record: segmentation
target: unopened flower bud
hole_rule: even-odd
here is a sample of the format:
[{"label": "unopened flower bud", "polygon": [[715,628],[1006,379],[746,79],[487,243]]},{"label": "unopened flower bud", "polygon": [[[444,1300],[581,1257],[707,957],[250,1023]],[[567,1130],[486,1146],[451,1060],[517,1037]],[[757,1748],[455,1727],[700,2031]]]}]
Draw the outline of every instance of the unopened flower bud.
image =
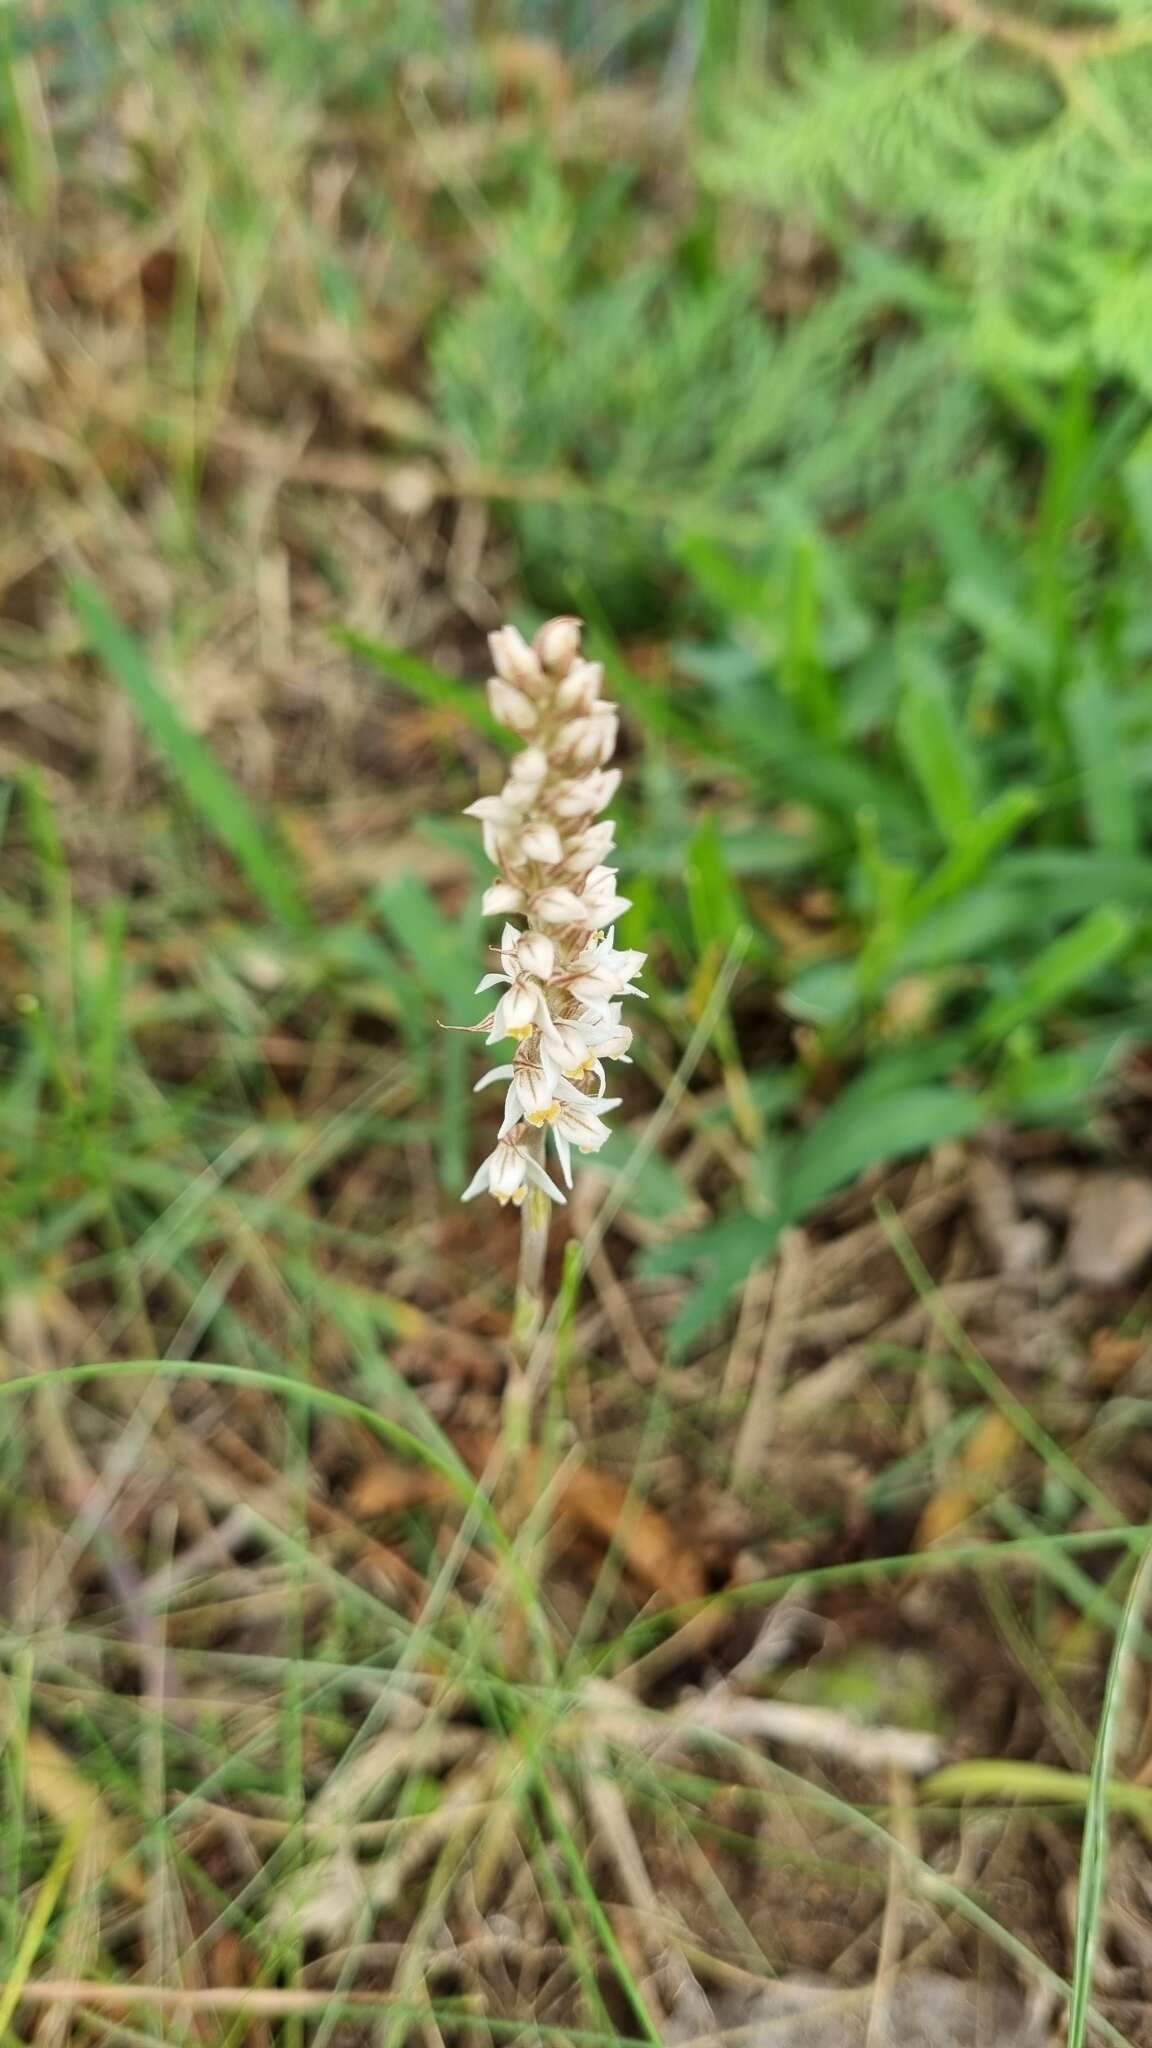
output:
[{"label": "unopened flower bud", "polygon": [[551,885],[542,890],[529,900],[529,913],[539,924],[558,927],[583,921],[584,909],[581,899],[571,889],[561,885]]},{"label": "unopened flower bud", "polygon": [[549,770],[548,756],[540,746],[529,745],[522,750],[510,764],[504,795],[521,803],[544,782]]},{"label": "unopened flower bud", "polygon": [[515,944],[515,965],[521,973],[531,975],[542,981],[547,981],[552,974],[555,962],[555,944],[551,938],[539,931],[527,931],[519,936]]},{"label": "unopened flower bud", "polygon": [[563,845],[556,827],[546,820],[536,820],[526,826],[519,835],[519,847],[524,856],[529,860],[546,865],[558,864],[563,856]]},{"label": "unopened flower bud", "polygon": [[498,676],[493,676],[488,683],[488,703],[493,716],[503,726],[523,737],[535,732],[538,720],[536,707],[524,693]]},{"label": "unopened flower bud", "polygon": [[563,711],[572,714],[588,714],[599,697],[604,673],[602,664],[595,662],[577,662],[557,685],[556,702]]},{"label": "unopened flower bud", "polygon": [[604,855],[612,849],[615,833],[614,821],[607,820],[592,826],[586,826],[573,843],[565,850],[565,873],[574,876],[586,875],[601,863]]},{"label": "unopened flower bud", "polygon": [[507,625],[487,636],[493,662],[499,676],[531,694],[538,693],[544,682],[539,659],[516,627]]},{"label": "unopened flower bud", "polygon": [[564,676],[579,650],[581,638],[581,620],[570,616],[559,616],[545,623],[534,637],[533,648],[542,665],[554,676]]},{"label": "unopened flower bud", "polygon": [[615,769],[601,769],[578,779],[565,780],[552,785],[548,792],[548,807],[553,815],[562,820],[575,819],[594,815],[611,801],[620,783],[620,771]]},{"label": "unopened flower bud", "polygon": [[505,915],[518,913],[523,910],[525,901],[523,891],[511,883],[501,880],[489,886],[482,898],[482,910],[485,915]]},{"label": "unopened flower bud", "polygon": [[571,720],[562,730],[554,753],[561,766],[579,771],[598,767],[608,760],[614,750],[618,733],[618,718],[613,706],[600,702],[592,713]]}]

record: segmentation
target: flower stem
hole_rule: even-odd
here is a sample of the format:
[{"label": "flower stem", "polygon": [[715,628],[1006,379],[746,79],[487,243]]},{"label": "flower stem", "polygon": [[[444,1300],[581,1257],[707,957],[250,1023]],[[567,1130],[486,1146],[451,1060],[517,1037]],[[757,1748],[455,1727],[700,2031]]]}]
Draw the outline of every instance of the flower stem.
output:
[{"label": "flower stem", "polygon": [[[548,1243],[551,1203],[540,1189],[529,1185],[521,1210],[521,1242],[512,1331],[513,1366],[517,1374],[522,1375],[526,1370],[531,1353],[544,1321],[544,1272]],[[524,1150],[539,1163],[543,1162],[544,1132],[533,1131],[523,1139]]]}]

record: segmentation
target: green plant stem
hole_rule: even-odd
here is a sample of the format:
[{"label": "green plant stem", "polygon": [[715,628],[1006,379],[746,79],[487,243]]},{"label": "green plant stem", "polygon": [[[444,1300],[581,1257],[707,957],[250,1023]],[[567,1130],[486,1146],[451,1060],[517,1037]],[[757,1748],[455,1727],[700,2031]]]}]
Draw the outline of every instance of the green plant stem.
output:
[{"label": "green plant stem", "polygon": [[[543,1192],[530,1185],[521,1210],[521,1241],[512,1330],[513,1367],[518,1376],[524,1374],[544,1320],[544,1273],[548,1244],[551,1204]],[[538,1163],[543,1164],[544,1132],[533,1131],[523,1139],[524,1150]]]}]

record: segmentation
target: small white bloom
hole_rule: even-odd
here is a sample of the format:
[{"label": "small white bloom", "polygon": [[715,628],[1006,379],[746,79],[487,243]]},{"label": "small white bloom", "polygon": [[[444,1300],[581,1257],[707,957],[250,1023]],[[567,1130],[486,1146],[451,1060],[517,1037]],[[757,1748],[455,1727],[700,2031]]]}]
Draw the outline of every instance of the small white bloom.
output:
[{"label": "small white bloom", "polygon": [[643,997],[644,992],[632,986],[632,977],[639,972],[647,956],[635,950],[616,950],[612,944],[610,935],[584,951],[563,974],[562,983],[567,992],[577,1000],[593,1009],[603,1021],[605,1014],[605,1004],[622,996],[634,994]]},{"label": "small white bloom", "polygon": [[589,714],[600,695],[604,674],[602,663],[583,661],[575,664],[556,688],[556,702],[563,711],[570,714]]},{"label": "small white bloom", "polygon": [[506,923],[502,933],[500,946],[501,970],[487,973],[477,985],[476,994],[502,983],[511,984],[533,976],[539,981],[547,981],[551,975],[555,960],[555,945],[545,934],[534,931],[521,932],[513,925]]},{"label": "small white bloom", "polygon": [[519,834],[519,849],[527,859],[546,865],[557,865],[564,856],[564,848],[556,827],[546,820],[533,820]]},{"label": "small white bloom", "polygon": [[488,643],[498,675],[507,682],[529,691],[540,690],[543,680],[539,658],[515,626],[507,625],[489,634]]},{"label": "small white bloom", "polygon": [[475,1093],[496,1081],[509,1081],[504,1130],[522,1118],[535,1127],[551,1122],[557,1112],[556,1091],[561,1077],[538,1032],[534,1032],[518,1046],[513,1062],[491,1070],[476,1085]]},{"label": "small white bloom", "polygon": [[619,992],[618,978],[608,965],[589,955],[585,961],[578,961],[573,968],[558,977],[558,985],[577,1001],[586,1005],[603,1004],[613,999]]},{"label": "small white bloom", "polygon": [[539,983],[532,979],[520,980],[513,980],[496,1006],[487,1043],[496,1043],[505,1037],[524,1038],[538,1026],[545,1012],[544,998]]},{"label": "small white bloom", "polygon": [[519,1131],[519,1126],[509,1134],[500,1138],[494,1149],[483,1162],[461,1197],[467,1202],[483,1191],[491,1192],[503,1207],[510,1202],[520,1207],[530,1184],[540,1188],[552,1201],[563,1204],[566,1198],[535,1160],[524,1151],[518,1141]]},{"label": "small white bloom", "polygon": [[575,1077],[586,1070],[594,1056],[591,1051],[588,1030],[582,1020],[558,1019],[549,1014],[541,1027],[543,1040],[560,1071],[564,1076]]},{"label": "small white bloom", "polygon": [[547,621],[534,636],[533,649],[541,664],[554,675],[564,676],[579,650],[581,635],[581,620],[571,616],[560,616]]},{"label": "small white bloom", "polygon": [[538,711],[528,695],[497,676],[489,679],[487,692],[489,707],[494,718],[505,727],[520,735],[527,736],[535,731],[538,721]]},{"label": "small white bloom", "polygon": [[612,1006],[605,1021],[594,1026],[589,1033],[589,1046],[596,1056],[593,1066],[603,1075],[598,1062],[604,1057],[630,1064],[629,1053],[633,1038],[633,1030],[619,1022],[616,1007]]},{"label": "small white bloom", "polygon": [[585,1098],[572,1088],[558,1101],[557,1113],[551,1128],[566,1185],[571,1188],[571,1150],[573,1146],[583,1154],[594,1154],[606,1143],[612,1133],[599,1112],[605,1112],[619,1106],[620,1098]]},{"label": "small white bloom", "polygon": [[551,1017],[541,1027],[543,1045],[548,1056],[564,1078],[577,1081],[590,1073],[598,1077],[602,1093],[606,1082],[601,1062],[605,1057],[627,1062],[633,1033],[619,1021],[619,1004],[607,1004],[601,1011],[587,1010],[577,1019],[558,1020]]},{"label": "small white bloom", "polygon": [[519,1047],[514,1060],[513,1085],[527,1122],[538,1127],[552,1121],[557,1113],[556,1086],[560,1078],[538,1033]]}]

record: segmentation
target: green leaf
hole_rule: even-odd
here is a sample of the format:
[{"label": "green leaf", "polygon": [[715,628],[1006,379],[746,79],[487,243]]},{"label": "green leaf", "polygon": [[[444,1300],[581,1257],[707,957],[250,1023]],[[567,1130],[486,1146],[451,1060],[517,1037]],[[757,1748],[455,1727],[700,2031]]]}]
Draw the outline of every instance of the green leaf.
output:
[{"label": "green leaf", "polygon": [[447,1002],[467,1007],[472,1001],[476,956],[480,941],[480,928],[462,945],[459,921],[447,917],[423,882],[413,875],[377,888],[372,898],[377,911],[410,958],[415,979],[431,994]]},{"label": "green leaf", "polygon": [[979,801],[978,775],[975,756],[958,720],[948,687],[938,672],[922,653],[909,661],[896,726],[899,744],[943,839],[953,843],[961,842],[971,830]]},{"label": "green leaf", "polygon": [[1064,917],[1095,908],[1102,900],[1126,904],[1145,910],[1152,909],[1152,859],[1077,849],[1040,848],[1006,854],[998,872],[1007,880],[1019,879],[1047,891]]},{"label": "green leaf", "polygon": [[1036,815],[1040,805],[1038,793],[1030,787],[1013,785],[1005,789],[969,822],[948,853],[916,893],[915,906],[918,911],[925,911],[954,897],[979,878],[994,853]]},{"label": "green leaf", "polygon": [[615,1180],[624,1174],[628,1182],[627,1207],[649,1223],[661,1227],[679,1225],[699,1212],[699,1199],[687,1188],[671,1163],[658,1153],[646,1154],[638,1169],[635,1164],[636,1148],[634,1135],[618,1129],[596,1157],[596,1170]]},{"label": "green leaf", "polygon": [[339,629],[334,637],[409,694],[436,709],[449,711],[505,751],[513,752],[519,743],[513,735],[500,726],[489,711],[484,690],[478,685],[462,684],[411,653],[373,640],[351,630]]},{"label": "green leaf", "polygon": [[141,643],[117,619],[98,590],[86,581],[74,580],[68,585],[72,604],[100,661],[126,692],[148,734],[178,782],[188,804],[211,834],[224,845],[273,918],[300,928],[308,924],[308,914],[295,886],[286,850],[266,831],[244,794],[202,739],[187,727],[155,677]]},{"label": "green leaf", "polygon": [[1090,981],[1128,945],[1135,929],[1131,917],[1121,909],[1105,905],[1042,951],[1025,969],[1015,993],[991,1004],[977,1024],[977,1038],[989,1043],[1001,1041],[1022,1024],[1045,1013]]},{"label": "green leaf", "polygon": [[743,1283],[756,1265],[772,1255],[778,1237],[781,1218],[755,1217],[741,1212],[666,1245],[646,1250],[639,1262],[640,1270],[649,1274],[692,1273],[693,1285],[667,1331],[669,1355],[682,1359],[700,1336],[724,1314],[735,1289]]},{"label": "green leaf", "polygon": [[684,871],[693,933],[698,951],[703,955],[710,947],[725,951],[745,922],[742,904],[727,867],[724,848],[714,816],[706,812],[693,836],[684,861]]},{"label": "green leaf", "polygon": [[[1092,1778],[1087,1774],[1068,1771],[1060,1767],[1023,1759],[974,1759],[947,1766],[923,1781],[920,1790],[926,1803],[948,1803],[972,1800],[1022,1800],[1034,1804],[1062,1804],[1086,1806],[1092,1794]],[[1113,1778],[1107,1785],[1107,1803],[1117,1810],[1152,1825],[1152,1787]]]},{"label": "green leaf", "polygon": [[1101,1084],[1118,1062],[1129,1040],[1124,1033],[1116,1033],[1072,1050],[1035,1054],[997,1076],[990,1094],[997,1113],[1019,1122],[1059,1122],[1065,1125],[1079,1125],[1088,1120],[1096,1104]]},{"label": "green leaf", "polygon": [[983,1097],[954,1088],[923,1086],[892,1094],[869,1093],[860,1100],[852,1086],[792,1146],[782,1170],[782,1193],[788,1221],[800,1221],[828,1194],[873,1166],[928,1149],[944,1139],[973,1135],[986,1122],[990,1111]]},{"label": "green leaf", "polygon": [[1083,781],[1084,804],[1095,843],[1101,848],[1121,855],[1137,853],[1139,838],[1130,761],[1117,715],[1115,694],[1098,668],[1092,668],[1065,694],[1066,716],[1077,762]]},{"label": "green leaf", "polygon": [[1135,1574],[1114,1640],[1105,1689],[1085,1811],[1079,1879],[1071,1997],[1067,2025],[1067,2048],[1085,2048],[1108,1860],[1108,1814],[1112,1796],[1112,1774],[1129,1674],[1139,1657],[1139,1639],[1152,1566],[1152,1548],[1147,1548]]}]

